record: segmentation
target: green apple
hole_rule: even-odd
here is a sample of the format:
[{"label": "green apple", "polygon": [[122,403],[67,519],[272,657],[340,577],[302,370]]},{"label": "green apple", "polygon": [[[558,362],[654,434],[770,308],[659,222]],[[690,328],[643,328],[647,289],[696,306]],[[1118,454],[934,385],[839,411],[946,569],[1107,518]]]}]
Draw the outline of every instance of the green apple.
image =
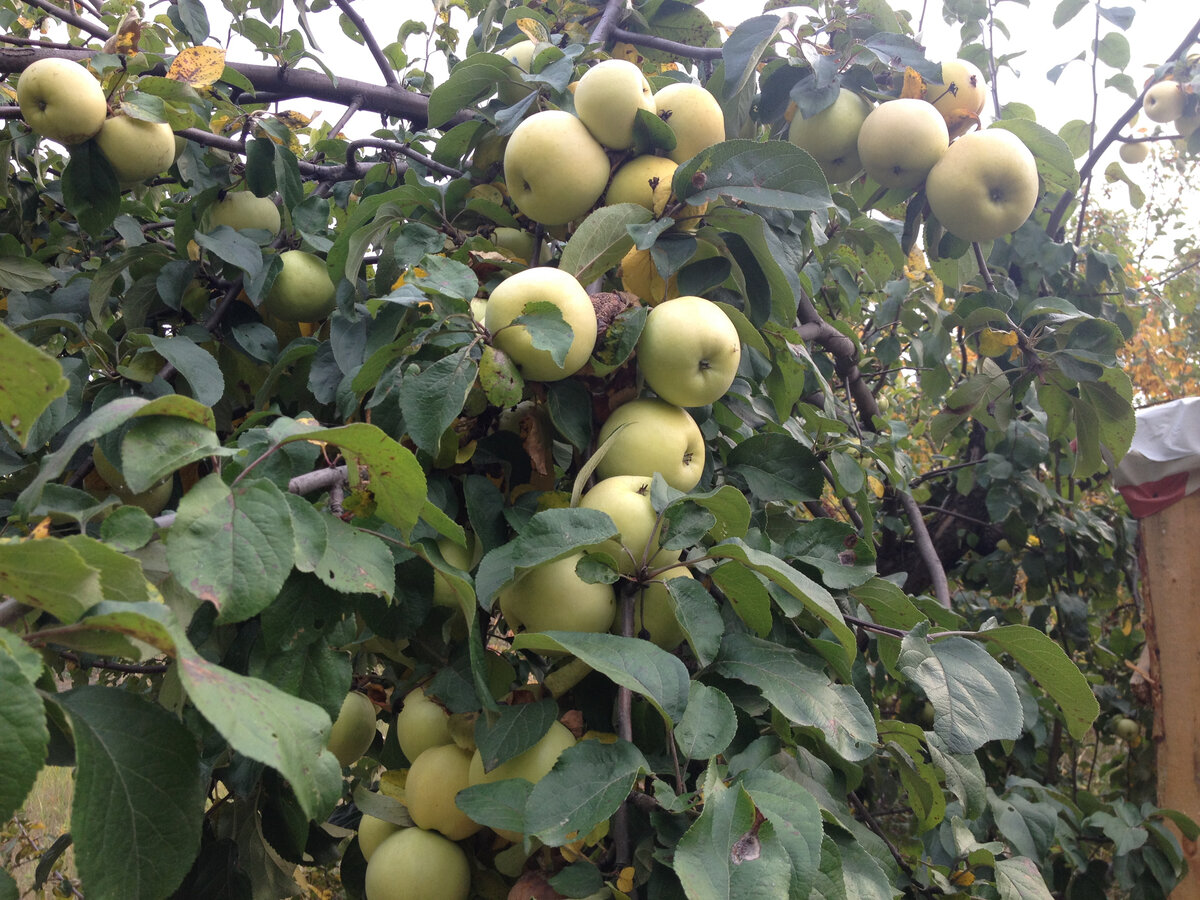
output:
[{"label": "green apple", "polygon": [[[597,322],[594,308],[586,290],[572,275],[559,269],[542,266],[523,270],[508,277],[494,289],[488,299],[484,312],[484,325],[493,336],[493,345],[508,355],[527,379],[544,382],[561,380],[575,373],[586,364],[594,348],[597,336]],[[556,362],[549,351],[534,347],[529,331],[524,325],[511,325],[513,321],[523,314],[527,305],[535,302],[548,302],[558,307],[564,320],[573,332],[572,342],[561,365]]]},{"label": "green apple", "polygon": [[545,225],[562,225],[588,213],[603,194],[610,175],[609,160],[604,150],[578,118],[562,110],[546,110],[528,117],[515,128],[505,147],[503,161],[505,183],[510,196],[520,211],[530,219]]},{"label": "green apple", "polygon": [[924,181],[933,166],[947,150],[949,135],[945,120],[935,106],[922,99],[906,98],[884,103],[872,110],[863,123],[858,138],[858,153],[867,174],[885,188],[911,190]]},{"label": "green apple", "polygon": [[468,786],[468,772],[472,754],[453,743],[425,749],[411,764],[405,784],[405,802],[413,821],[418,827],[439,832],[451,840],[461,840],[477,832],[481,827],[457,807],[454,802],[455,794]]},{"label": "green apple", "polygon": [[1136,720],[1126,717],[1117,718],[1114,728],[1119,737],[1128,743],[1141,734],[1141,728],[1139,724]]},{"label": "green apple", "polygon": [[680,551],[664,551],[659,548],[659,521],[650,499],[651,477],[635,475],[615,475],[601,480],[582,495],[580,507],[598,510],[608,514],[619,532],[619,539],[606,543],[601,549],[615,559],[622,574],[631,575],[640,569],[644,561],[653,566],[665,565],[679,559]]},{"label": "green apple", "polygon": [[68,146],[81,143],[95,136],[101,128],[107,115],[107,101],[99,81],[84,67],[70,60],[59,58],[44,58],[30,63],[20,75],[17,85],[17,99],[22,117],[35,133]]},{"label": "green apple", "polygon": [[[468,775],[469,785],[488,784],[514,778],[521,778],[533,784],[537,783],[550,772],[563,752],[576,743],[575,737],[567,727],[556,721],[534,745],[519,755],[504,762],[489,772],[485,772],[481,754],[477,749],[471,760]],[[508,840],[516,842],[521,840],[521,834],[497,828],[497,833]]]},{"label": "green apple", "polygon": [[533,234],[523,229],[502,226],[494,229],[492,236],[493,245],[508,251],[512,255],[521,260],[527,262],[532,261],[532,257],[535,246],[535,239]]},{"label": "green apple", "polygon": [[513,583],[501,590],[498,598],[501,611],[513,632],[538,632],[554,630],[582,632],[605,632],[611,627],[616,611],[616,602],[612,585],[586,582],[576,574],[576,566],[583,554],[578,553],[524,571]]},{"label": "green apple", "polygon": [[310,253],[299,250],[288,250],[280,254],[282,268],[262,304],[264,311],[286,322],[314,322],[325,318],[334,310],[336,289],[328,272],[325,261]]},{"label": "green apple", "polygon": [[[664,572],[640,589],[634,600],[634,637],[644,637],[663,649],[672,650],[685,639],[685,634],[674,612],[674,602],[664,582],[679,577],[694,578],[688,566],[677,566]],[[622,632],[618,621],[613,628],[614,633]]]},{"label": "green apple", "polygon": [[[497,52],[511,62],[516,70],[526,73],[530,72],[532,63],[537,47],[535,42],[525,39]],[[498,96],[500,101],[506,105],[513,105],[533,91],[533,87],[525,83],[515,71],[509,77],[498,85]]]},{"label": "green apple", "polygon": [[394,726],[397,741],[406,758],[411,762],[428,748],[453,743],[449,729],[449,714],[445,708],[429,698],[421,687],[417,687],[405,696],[400,710],[395,719]]},{"label": "green apple", "polygon": [[351,765],[364,755],[376,736],[376,712],[374,704],[365,694],[352,690],[343,701],[338,717],[333,724],[326,747],[333,753],[343,767]]},{"label": "green apple", "polygon": [[679,164],[667,158],[648,155],[643,155],[630,160],[619,167],[614,174],[605,196],[605,205],[611,206],[620,203],[632,203],[642,206],[658,216],[662,215],[672,195],[672,177]]},{"label": "green apple", "polygon": [[[467,533],[468,547],[465,548],[445,537],[440,537],[436,543],[443,559],[450,565],[469,573],[479,561],[482,555],[482,547],[472,534]],[[434,576],[433,599],[434,605],[459,609],[460,605],[457,594],[450,586],[448,582],[435,571]]]},{"label": "green apple", "polygon": [[634,143],[633,128],[637,110],[644,109],[652,113],[656,112],[655,99],[645,75],[637,65],[622,59],[610,59],[599,63],[588,70],[580,79],[574,93],[575,110],[579,118],[596,140],[605,147],[616,150],[629,149]]},{"label": "green apple", "polygon": [[830,183],[838,183],[855,177],[862,169],[857,147],[859,132],[872,107],[869,101],[849,89],[842,88],[832,105],[806,119],[797,113],[789,126],[788,141],[811,154],[819,164]]},{"label": "green apple", "polygon": [[139,494],[131,491],[126,483],[122,474],[107,458],[98,443],[93,446],[92,457],[96,478],[103,483],[96,484],[85,481],[85,488],[99,499],[103,499],[113,493],[123,504],[138,507],[152,517],[160,514],[170,499],[173,489],[173,477],[167,477]]},{"label": "green apple", "polygon": [[601,479],[621,474],[648,477],[659,471],[669,485],[680,491],[690,491],[699,481],[705,464],[705,442],[698,426],[687,410],[656,398],[641,398],[625,403],[612,412],[601,428],[597,440],[600,445],[616,434],[596,470]]},{"label": "green apple", "polygon": [[1149,153],[1148,143],[1144,142],[1127,142],[1121,144],[1119,155],[1122,161],[1132,164],[1137,164],[1143,162],[1147,157]]},{"label": "green apple", "polygon": [[684,163],[703,150],[725,139],[725,130],[723,112],[716,98],[705,88],[697,84],[676,82],[662,88],[653,95],[656,111],[676,135],[676,147],[667,156],[676,163]]},{"label": "green apple", "polygon": [[651,310],[637,345],[638,366],[648,386],[665,401],[679,406],[698,407],[714,402],[724,395],[734,380],[741,357],[741,344],[734,324],[719,306],[709,300],[694,296],[684,296],[664,301]]},{"label": "green apple", "polygon": [[1152,85],[1146,92],[1143,98],[1143,112],[1150,120],[1160,123],[1170,122],[1178,118],[1183,114],[1186,96],[1180,84],[1172,80],[1165,80]]},{"label": "green apple", "polygon": [[376,849],[387,837],[401,829],[400,825],[363,813],[358,830],[358,836],[359,848],[364,858],[368,862]]},{"label": "green apple", "polygon": [[465,852],[455,843],[439,834],[419,828],[405,828],[387,837],[375,850],[366,868],[364,879],[365,900],[469,900],[471,888],[471,870]]},{"label": "green apple", "polygon": [[1039,187],[1038,173],[1033,155],[1016,135],[1004,129],[993,128],[983,131],[966,134],[955,141],[930,172],[926,185],[927,199],[932,212],[948,231],[966,241],[977,242],[991,240],[1014,231],[1026,221],[1036,205]]},{"label": "green apple", "polygon": [[924,97],[926,101],[935,105],[944,118],[948,118],[953,114],[964,110],[978,116],[983,110],[987,100],[987,86],[982,73],[975,64],[963,59],[954,59],[941,63],[942,81],[926,83]]},{"label": "green apple", "polygon": [[175,156],[175,135],[167,123],[147,122],[123,115],[106,119],[95,137],[98,148],[111,165],[121,186],[131,186],[164,172],[171,166]]},{"label": "green apple", "polygon": [[278,234],[282,225],[279,209],[270,198],[261,198],[248,191],[242,190],[228,192],[221,200],[209,207],[208,212],[209,230],[224,225],[237,230],[265,230],[273,236]]}]

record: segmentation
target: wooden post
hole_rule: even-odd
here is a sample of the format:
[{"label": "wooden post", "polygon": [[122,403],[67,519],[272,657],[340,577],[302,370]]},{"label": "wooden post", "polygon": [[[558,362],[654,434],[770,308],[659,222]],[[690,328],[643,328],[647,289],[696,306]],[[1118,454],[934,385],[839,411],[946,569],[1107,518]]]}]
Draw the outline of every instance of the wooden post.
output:
[{"label": "wooden post", "polygon": [[[1200,686],[1200,616],[1196,610],[1200,594],[1200,554],[1196,551],[1200,534],[1200,493],[1194,493],[1139,522],[1142,541],[1142,580],[1145,605],[1145,628],[1150,654],[1154,709],[1154,739],[1157,745],[1157,785],[1159,806],[1174,808],[1200,821]],[[1180,838],[1190,870],[1171,897],[1186,900],[1200,897],[1200,853],[1196,842]]]}]

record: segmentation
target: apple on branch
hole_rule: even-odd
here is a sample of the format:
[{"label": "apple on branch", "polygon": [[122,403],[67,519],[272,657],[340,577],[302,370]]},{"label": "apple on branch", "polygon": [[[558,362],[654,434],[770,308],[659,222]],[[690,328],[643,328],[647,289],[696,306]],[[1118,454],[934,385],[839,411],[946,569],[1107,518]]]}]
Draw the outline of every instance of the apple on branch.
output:
[{"label": "apple on branch", "polygon": [[667,156],[676,163],[684,163],[703,150],[725,139],[725,128],[723,112],[715,97],[701,85],[683,82],[676,82],[662,88],[654,94],[655,111],[671,129],[676,136],[676,146]]},{"label": "apple on branch", "polygon": [[862,124],[857,141],[858,153],[867,174],[885,188],[911,191],[921,184],[949,145],[949,134],[945,119],[935,106],[923,99],[903,98],[881,104],[870,113]]},{"label": "apple on branch", "polygon": [[289,250],[280,254],[282,267],[263,302],[263,310],[285,322],[313,322],[326,318],[334,310],[336,290],[324,260],[308,252],[299,250]]},{"label": "apple on branch", "polygon": [[1143,99],[1143,111],[1150,120],[1160,123],[1170,122],[1183,115],[1186,96],[1181,85],[1177,82],[1172,80],[1165,80],[1152,85],[1146,92]]},{"label": "apple on branch", "polygon": [[671,487],[684,492],[690,491],[700,480],[706,456],[704,439],[696,422],[686,410],[658,398],[642,398],[627,402],[612,412],[600,430],[597,441],[602,446],[611,436],[612,442],[597,467],[597,475],[606,479],[615,475],[630,475],[650,477],[657,471]]},{"label": "apple on branch", "polygon": [[503,157],[504,179],[509,194],[521,213],[534,221],[548,226],[561,225],[581,217],[590,211],[605,191],[610,175],[609,160],[604,150],[581,121],[569,113],[558,109],[535,113],[520,123],[509,138]]},{"label": "apple on branch", "polygon": [[638,366],[648,386],[665,401],[683,407],[701,407],[722,397],[732,384],[741,359],[741,343],[735,326],[721,308],[709,300],[694,296],[684,296],[661,302],[651,310],[637,345]]},{"label": "apple on branch", "polygon": [[819,164],[828,181],[832,184],[848,181],[857,176],[863,169],[858,150],[858,137],[863,124],[872,109],[871,103],[858,94],[842,87],[832,105],[807,118],[797,113],[789,125],[788,140],[810,154]]},{"label": "apple on branch", "polygon": [[622,59],[610,59],[599,63],[588,70],[580,79],[574,93],[576,114],[595,139],[605,147],[616,150],[629,149],[634,143],[633,126],[638,109],[656,112],[655,99],[645,75],[637,65]]},{"label": "apple on branch", "polygon": [[241,190],[227,192],[224,197],[207,209],[209,230],[225,225],[236,230],[263,230],[274,236],[278,234],[282,225],[279,209],[270,198],[261,198],[249,191]]},{"label": "apple on branch", "polygon": [[387,837],[376,847],[365,870],[364,887],[366,900],[468,900],[471,888],[471,870],[466,854],[456,843],[437,833],[416,827],[402,829]]},{"label": "apple on branch", "polygon": [[924,93],[924,99],[935,106],[944,117],[950,119],[955,113],[963,110],[976,116],[982,113],[987,100],[987,86],[982,73],[974,63],[963,59],[954,59],[941,63],[942,80],[938,82],[927,82]]},{"label": "apple on branch", "polygon": [[502,614],[514,632],[572,631],[581,632],[604,632],[610,628],[616,613],[616,601],[612,586],[604,583],[587,583],[577,574],[576,567],[583,554],[577,553],[526,570],[515,581],[500,592],[498,600]]},{"label": "apple on branch", "polygon": [[107,113],[107,103],[101,84],[86,68],[71,60],[60,58],[46,58],[33,61],[21,74],[17,84],[17,100],[23,119],[35,133],[68,146],[82,143],[95,136],[104,124]]},{"label": "apple on branch", "polygon": [[601,480],[581,496],[580,507],[602,511],[611,518],[619,533],[619,539],[607,542],[599,549],[616,560],[619,573],[633,575],[645,564],[656,566],[668,565],[679,559],[680,551],[662,551],[659,546],[660,524],[650,498],[651,477],[636,475],[614,475]]},{"label": "apple on branch", "polygon": [[148,122],[123,115],[106,118],[95,138],[98,147],[113,169],[120,184],[125,187],[134,185],[166,171],[174,161],[176,148],[175,136],[168,123]]},{"label": "apple on branch", "polygon": [[[484,308],[484,325],[493,336],[493,345],[509,356],[526,378],[536,381],[557,381],[572,375],[586,364],[594,348],[597,335],[597,321],[591,299],[581,284],[570,274],[552,267],[537,267],[523,270],[508,277],[493,290]],[[571,331],[570,345],[560,360],[549,350],[536,347],[528,326],[514,322],[526,313],[527,305],[545,302],[557,307],[563,320]]]}]

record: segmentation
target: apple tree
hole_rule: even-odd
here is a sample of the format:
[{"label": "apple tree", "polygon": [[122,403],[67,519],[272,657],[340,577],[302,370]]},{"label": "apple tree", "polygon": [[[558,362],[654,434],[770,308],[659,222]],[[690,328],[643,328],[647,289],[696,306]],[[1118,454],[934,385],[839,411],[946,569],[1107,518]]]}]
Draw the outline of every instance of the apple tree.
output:
[{"label": "apple tree", "polygon": [[[926,49],[909,18],[881,1],[768,8],[728,32],[692,2],[452,2],[381,35],[368,0],[174,0],[167,4],[0,0],[6,93],[0,267],[0,497],[7,527],[0,543],[0,815],[18,812],[43,765],[75,769],[70,830],[38,867],[39,881],[69,843],[86,898],[293,897],[318,871],[337,872],[346,897],[1004,897],[1163,897],[1180,878],[1193,822],[1153,803],[1152,768],[1126,666],[1140,651],[1129,522],[1102,486],[1133,436],[1133,388],[1117,357],[1140,317],[1121,234],[1085,228],[1094,167],[1143,104],[1127,68],[1132,10],[1093,5],[1101,37],[1088,53],[1131,102],[1123,121],[1046,129],[1029,106],[1002,103],[1010,57],[995,45],[996,11],[947,0],[942,15],[961,26],[962,48]],[[1197,114],[1196,24],[1150,79],[1172,125]],[[362,48],[353,78],[319,50],[323,30],[339,28]],[[1056,27],[1090,5],[1064,0]],[[337,121],[308,117],[313,105],[338,107]],[[0,898],[16,897],[16,881],[0,873]]]}]

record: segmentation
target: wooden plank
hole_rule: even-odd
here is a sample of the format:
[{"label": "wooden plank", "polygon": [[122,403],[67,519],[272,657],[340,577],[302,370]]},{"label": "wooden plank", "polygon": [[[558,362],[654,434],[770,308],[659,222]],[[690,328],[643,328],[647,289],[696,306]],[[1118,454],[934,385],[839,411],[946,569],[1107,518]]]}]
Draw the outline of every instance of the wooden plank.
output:
[{"label": "wooden plank", "polygon": [[[1197,614],[1197,604],[1200,599],[1200,553],[1196,552],[1200,533],[1200,494],[1193,494],[1140,522],[1142,545],[1142,580],[1146,610],[1145,627],[1150,653],[1155,718],[1153,737],[1157,744],[1157,782],[1159,806],[1181,810],[1194,819],[1200,820],[1200,691],[1200,618]],[[1200,898],[1200,849],[1195,841],[1181,840],[1190,871],[1171,896],[1180,900]]]}]

